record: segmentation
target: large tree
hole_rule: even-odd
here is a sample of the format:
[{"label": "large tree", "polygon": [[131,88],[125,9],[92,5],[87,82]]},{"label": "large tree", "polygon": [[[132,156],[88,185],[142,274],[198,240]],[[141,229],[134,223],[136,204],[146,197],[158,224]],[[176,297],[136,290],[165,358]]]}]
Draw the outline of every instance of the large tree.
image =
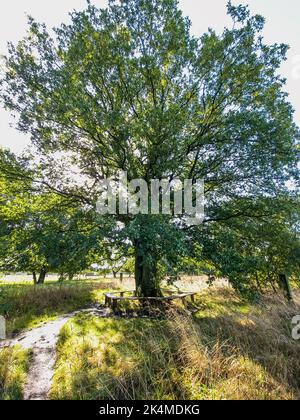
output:
[{"label": "large tree", "polygon": [[[260,217],[259,199],[266,197],[272,198],[286,190],[286,182],[292,179],[297,181],[297,146],[298,130],[293,122],[293,112],[283,90],[284,82],[278,75],[278,70],[287,50],[285,45],[265,45],[261,34],[265,20],[260,16],[251,16],[247,7],[228,5],[228,10],[234,25],[219,35],[211,29],[198,39],[190,35],[190,21],[183,17],[176,0],[111,0],[107,9],[97,9],[89,3],[86,11],[71,13],[71,25],[63,25],[51,32],[30,17],[28,36],[16,46],[10,44],[2,86],[1,96],[5,106],[19,116],[18,130],[31,134],[32,142],[40,156],[41,182],[58,193],[81,200],[84,205],[94,205],[98,192],[98,181],[105,177],[115,176],[118,170],[127,171],[129,181],[140,177],[149,183],[151,179],[205,179],[206,206],[205,225],[233,218]],[[130,243],[135,249],[135,275],[138,294],[146,296],[160,294],[158,262],[167,260],[175,265],[177,257],[185,254],[193,228],[188,229],[182,224],[172,223],[172,216],[118,215],[114,218],[119,222],[117,234],[125,244]]]}]

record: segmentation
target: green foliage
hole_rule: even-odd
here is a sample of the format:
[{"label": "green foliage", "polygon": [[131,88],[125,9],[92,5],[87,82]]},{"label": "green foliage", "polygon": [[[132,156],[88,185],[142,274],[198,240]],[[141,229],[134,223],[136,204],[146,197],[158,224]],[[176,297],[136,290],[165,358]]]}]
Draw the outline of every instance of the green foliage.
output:
[{"label": "green foliage", "polygon": [[0,234],[1,238],[0,257],[0,266],[6,270],[33,272],[50,271],[59,273],[62,278],[66,275],[71,278],[91,265],[90,256],[91,252],[99,248],[99,243],[107,231],[107,225],[111,231],[109,223],[103,221],[92,212],[79,207],[77,203],[69,200],[54,193],[32,191],[32,187],[27,191],[20,181],[11,182],[6,176],[0,179],[0,195],[1,199],[0,216]]},{"label": "green foliage", "polygon": [[135,271],[135,259],[131,257],[127,259],[122,269],[124,272],[130,275],[133,275]]},{"label": "green foliage", "polygon": [[213,263],[216,273],[220,276],[227,277],[237,289],[244,293],[248,293],[256,289],[260,292],[271,284],[273,288],[277,288],[280,274],[284,273],[299,284],[300,266],[299,254],[300,250],[299,223],[299,200],[282,197],[276,199],[270,203],[260,202],[261,214],[266,214],[257,219],[249,217],[230,219],[214,225],[205,227],[198,234],[196,241],[200,241],[203,245],[203,256],[205,260]]}]

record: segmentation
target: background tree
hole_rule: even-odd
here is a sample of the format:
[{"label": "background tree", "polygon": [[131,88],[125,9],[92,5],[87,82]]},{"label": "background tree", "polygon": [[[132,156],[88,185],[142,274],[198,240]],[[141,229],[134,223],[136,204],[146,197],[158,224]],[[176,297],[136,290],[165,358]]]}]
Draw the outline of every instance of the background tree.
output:
[{"label": "background tree", "polygon": [[123,267],[124,272],[130,276],[128,277],[132,277],[134,275],[135,271],[135,261],[134,257],[130,257],[132,258],[127,258],[124,266]]},{"label": "background tree", "polygon": [[[93,206],[99,192],[97,181],[105,177],[114,176],[119,169],[127,171],[129,181],[140,177],[148,182],[153,178],[161,179],[188,178],[206,180],[206,224],[227,219],[260,217],[257,201],[265,197],[273,197],[286,191],[286,181],[298,178],[298,152],[296,148],[299,132],[293,121],[293,112],[283,89],[284,81],[278,75],[278,70],[287,50],[285,45],[265,45],[261,33],[265,20],[260,16],[251,16],[248,9],[242,6],[235,7],[228,3],[228,10],[234,25],[219,35],[211,29],[198,40],[190,35],[190,21],[182,16],[175,0],[125,0],[121,2],[111,0],[107,9],[97,9],[89,3],[86,11],[71,13],[71,25],[63,25],[50,34],[45,27],[30,18],[28,36],[16,46],[10,45],[2,85],[1,97],[6,107],[19,115],[18,129],[31,134],[32,142],[41,158],[40,162],[41,180],[53,190],[67,197],[75,197],[86,205]],[[170,225],[171,217],[136,216],[118,214],[115,219],[123,225],[123,239],[130,241],[135,251],[135,274],[137,293],[144,296],[160,294],[159,264],[184,254],[192,229],[186,231],[183,223]]]},{"label": "background tree", "polygon": [[19,181],[12,182],[1,174],[0,180],[0,236],[1,240],[0,253],[0,267],[5,270],[32,272],[35,283],[43,284],[48,271],[59,273],[61,279],[66,277],[71,278],[91,265],[90,256],[97,249],[106,232],[103,225],[95,213],[88,212],[78,206],[76,202],[74,203],[53,193],[35,193],[31,190],[26,190],[24,184]]},{"label": "background tree", "polygon": [[270,202],[260,202],[261,213],[268,211],[265,215],[258,218],[249,217],[228,219],[218,223],[212,224],[201,230],[193,239],[195,243],[201,243],[203,252],[198,254],[198,258],[208,262],[214,266],[215,275],[228,278],[235,287],[242,292],[250,294],[256,290],[260,292],[271,287],[274,291],[278,290],[280,275],[284,274],[299,284],[300,270],[299,199],[288,197],[278,197],[275,201],[273,198]]}]

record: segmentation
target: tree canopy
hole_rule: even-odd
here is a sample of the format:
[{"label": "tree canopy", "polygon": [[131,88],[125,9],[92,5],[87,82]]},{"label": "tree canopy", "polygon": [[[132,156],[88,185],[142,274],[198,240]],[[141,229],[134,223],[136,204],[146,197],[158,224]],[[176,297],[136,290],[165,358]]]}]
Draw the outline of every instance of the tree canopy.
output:
[{"label": "tree canopy", "polygon": [[[203,226],[188,228],[172,223],[172,216],[136,215],[116,215],[115,220],[121,224],[116,232],[125,245],[130,243],[135,251],[137,292],[142,295],[159,294],[158,263],[169,261],[175,267],[178,260],[189,252],[189,241],[192,236],[204,237],[209,230],[216,246],[220,246],[228,228],[233,242],[235,234],[234,219],[241,226],[275,214],[279,211],[271,202],[279,196],[290,196],[288,182],[299,185],[299,131],[293,120],[293,110],[284,91],[284,81],[277,72],[287,53],[287,45],[266,45],[263,38],[264,17],[251,15],[248,7],[227,5],[233,24],[218,35],[212,28],[199,39],[190,34],[190,21],[182,15],[176,0],[110,0],[107,9],[98,9],[89,2],[86,11],[71,13],[71,22],[51,31],[30,17],[27,37],[15,46],[10,44],[5,70],[1,83],[1,97],[6,107],[18,116],[18,130],[30,134],[37,156],[35,160],[35,180],[55,193],[78,201],[93,209],[99,190],[99,181],[105,177],[114,177],[118,170],[126,171],[129,179],[141,178],[148,182],[152,179],[205,179],[206,215]],[[258,223],[254,229],[263,235]]]}]

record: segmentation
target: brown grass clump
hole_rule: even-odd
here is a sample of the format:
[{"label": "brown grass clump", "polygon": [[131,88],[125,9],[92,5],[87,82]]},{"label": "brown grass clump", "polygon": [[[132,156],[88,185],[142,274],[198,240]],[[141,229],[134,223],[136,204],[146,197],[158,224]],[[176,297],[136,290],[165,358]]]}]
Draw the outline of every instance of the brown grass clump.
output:
[{"label": "brown grass clump", "polygon": [[300,395],[300,362],[299,357],[300,343],[293,340],[291,336],[291,319],[295,314],[293,309],[288,307],[282,302],[273,302],[265,311],[261,306],[256,314],[254,309],[247,315],[236,313],[223,314],[216,317],[192,320],[184,314],[173,313],[171,317],[171,321],[179,337],[180,364],[183,368],[184,383],[194,385],[189,387],[189,398],[197,398],[246,400],[265,399],[298,399]]}]

